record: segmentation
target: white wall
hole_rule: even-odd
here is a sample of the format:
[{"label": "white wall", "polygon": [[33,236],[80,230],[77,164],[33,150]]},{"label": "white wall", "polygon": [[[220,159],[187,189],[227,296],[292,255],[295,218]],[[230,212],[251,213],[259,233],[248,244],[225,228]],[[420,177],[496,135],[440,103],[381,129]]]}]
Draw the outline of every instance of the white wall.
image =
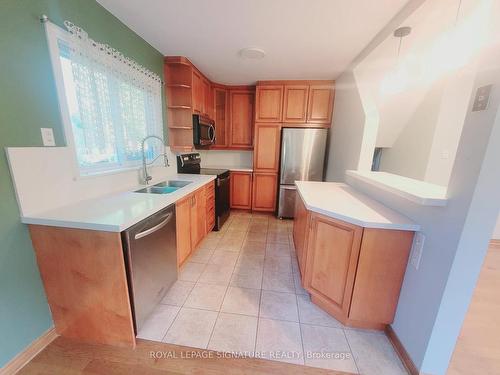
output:
[{"label": "white wall", "polygon": [[[496,52],[484,51],[478,65],[482,70],[475,74],[471,95],[479,86],[495,83],[488,110],[471,113],[471,102],[467,106],[467,113],[448,187],[449,204],[445,207],[429,207],[421,206],[359,181],[347,178],[347,182],[390,207],[419,223],[426,237],[425,245],[419,269],[409,265],[406,272],[393,328],[414,362],[424,374],[441,374],[445,373],[483,261],[500,209],[500,171],[497,164],[500,159],[500,115],[498,109],[500,101],[500,46]],[[345,179],[344,172],[359,163],[359,153],[344,153],[345,149],[362,150],[360,139],[353,136],[330,141],[329,160],[334,161],[328,164],[327,180],[340,181]],[[362,114],[353,111],[359,110],[359,88],[351,85],[348,92],[351,99],[336,102],[333,124],[334,134],[363,134],[364,119]],[[402,12],[381,34],[387,36],[405,19],[408,13]],[[338,81],[352,81],[352,71],[346,71]],[[490,15],[500,14],[497,7]],[[379,36],[374,43],[385,39]],[[415,1],[408,6],[415,8]]]},{"label": "white wall", "polygon": [[221,150],[199,150],[202,160],[202,167],[222,167],[229,168],[234,167],[247,168],[251,168],[253,164],[253,151]]},{"label": "white wall", "polygon": [[354,76],[352,72],[346,72],[336,80],[334,109],[331,129],[329,133],[329,141],[328,152],[326,167],[326,181],[340,181],[344,179],[345,170],[350,169],[358,169],[365,126],[365,114]]},{"label": "white wall", "polygon": [[419,104],[409,116],[405,125],[392,145],[392,146],[383,150],[380,163],[380,171],[391,173],[419,180],[424,180],[426,172],[440,110],[444,85],[444,81],[437,81],[421,99],[422,100]]},{"label": "white wall", "polygon": [[429,153],[426,171],[423,180],[427,182],[443,186],[447,186],[449,181],[463,127],[467,106],[470,99],[470,95],[475,76],[476,67],[474,65],[474,69],[465,68],[460,70],[447,79],[443,94],[440,103],[440,110],[435,129],[433,142]]}]

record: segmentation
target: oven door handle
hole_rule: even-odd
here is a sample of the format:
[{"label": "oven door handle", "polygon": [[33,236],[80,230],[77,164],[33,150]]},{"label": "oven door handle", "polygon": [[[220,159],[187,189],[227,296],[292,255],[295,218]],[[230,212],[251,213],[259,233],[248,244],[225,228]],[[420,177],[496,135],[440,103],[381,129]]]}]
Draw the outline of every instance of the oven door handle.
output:
[{"label": "oven door handle", "polygon": [[136,234],[134,238],[137,240],[147,236],[159,230],[165,226],[170,220],[173,214],[169,213],[163,221],[156,225],[146,230]]},{"label": "oven door handle", "polygon": [[219,187],[221,184],[221,182],[225,182],[225,181],[230,179],[230,176],[228,176],[224,178],[218,178],[217,181],[217,186]]}]

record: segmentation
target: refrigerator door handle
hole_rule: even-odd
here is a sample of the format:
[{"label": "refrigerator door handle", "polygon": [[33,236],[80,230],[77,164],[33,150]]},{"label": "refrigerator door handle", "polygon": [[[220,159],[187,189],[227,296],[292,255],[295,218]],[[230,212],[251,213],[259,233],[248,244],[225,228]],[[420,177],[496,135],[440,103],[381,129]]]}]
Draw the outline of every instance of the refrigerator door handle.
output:
[{"label": "refrigerator door handle", "polygon": [[294,185],[280,185],[280,188],[287,190],[296,190],[296,186]]}]

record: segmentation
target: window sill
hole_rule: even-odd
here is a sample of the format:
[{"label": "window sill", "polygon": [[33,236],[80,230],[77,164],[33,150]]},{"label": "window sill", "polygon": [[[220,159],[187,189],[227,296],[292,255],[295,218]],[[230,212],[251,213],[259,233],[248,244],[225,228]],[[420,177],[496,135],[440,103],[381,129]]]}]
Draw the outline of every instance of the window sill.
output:
[{"label": "window sill", "polygon": [[383,190],[399,196],[420,205],[427,206],[439,206],[443,207],[447,205],[447,189],[446,187],[417,180],[385,172],[359,171],[353,170],[349,170],[345,172],[347,177],[369,184]]}]

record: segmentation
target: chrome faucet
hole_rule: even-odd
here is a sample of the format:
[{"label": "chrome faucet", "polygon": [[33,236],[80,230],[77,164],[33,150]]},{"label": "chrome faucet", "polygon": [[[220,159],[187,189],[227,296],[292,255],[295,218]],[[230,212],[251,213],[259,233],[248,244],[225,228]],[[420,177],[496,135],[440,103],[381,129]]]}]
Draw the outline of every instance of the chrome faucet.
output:
[{"label": "chrome faucet", "polygon": [[142,161],[144,181],[146,185],[149,184],[149,181],[152,180],[152,176],[149,175],[147,170],[147,166],[153,164],[159,157],[163,156],[164,158],[164,166],[169,168],[170,164],[169,163],[167,154],[164,152],[160,154],[151,161],[152,162],[147,163],[146,160],[145,148],[145,144],[148,139],[153,138],[157,139],[161,141],[164,148],[164,141],[161,137],[153,135],[151,135],[142,139],[141,144]]}]

